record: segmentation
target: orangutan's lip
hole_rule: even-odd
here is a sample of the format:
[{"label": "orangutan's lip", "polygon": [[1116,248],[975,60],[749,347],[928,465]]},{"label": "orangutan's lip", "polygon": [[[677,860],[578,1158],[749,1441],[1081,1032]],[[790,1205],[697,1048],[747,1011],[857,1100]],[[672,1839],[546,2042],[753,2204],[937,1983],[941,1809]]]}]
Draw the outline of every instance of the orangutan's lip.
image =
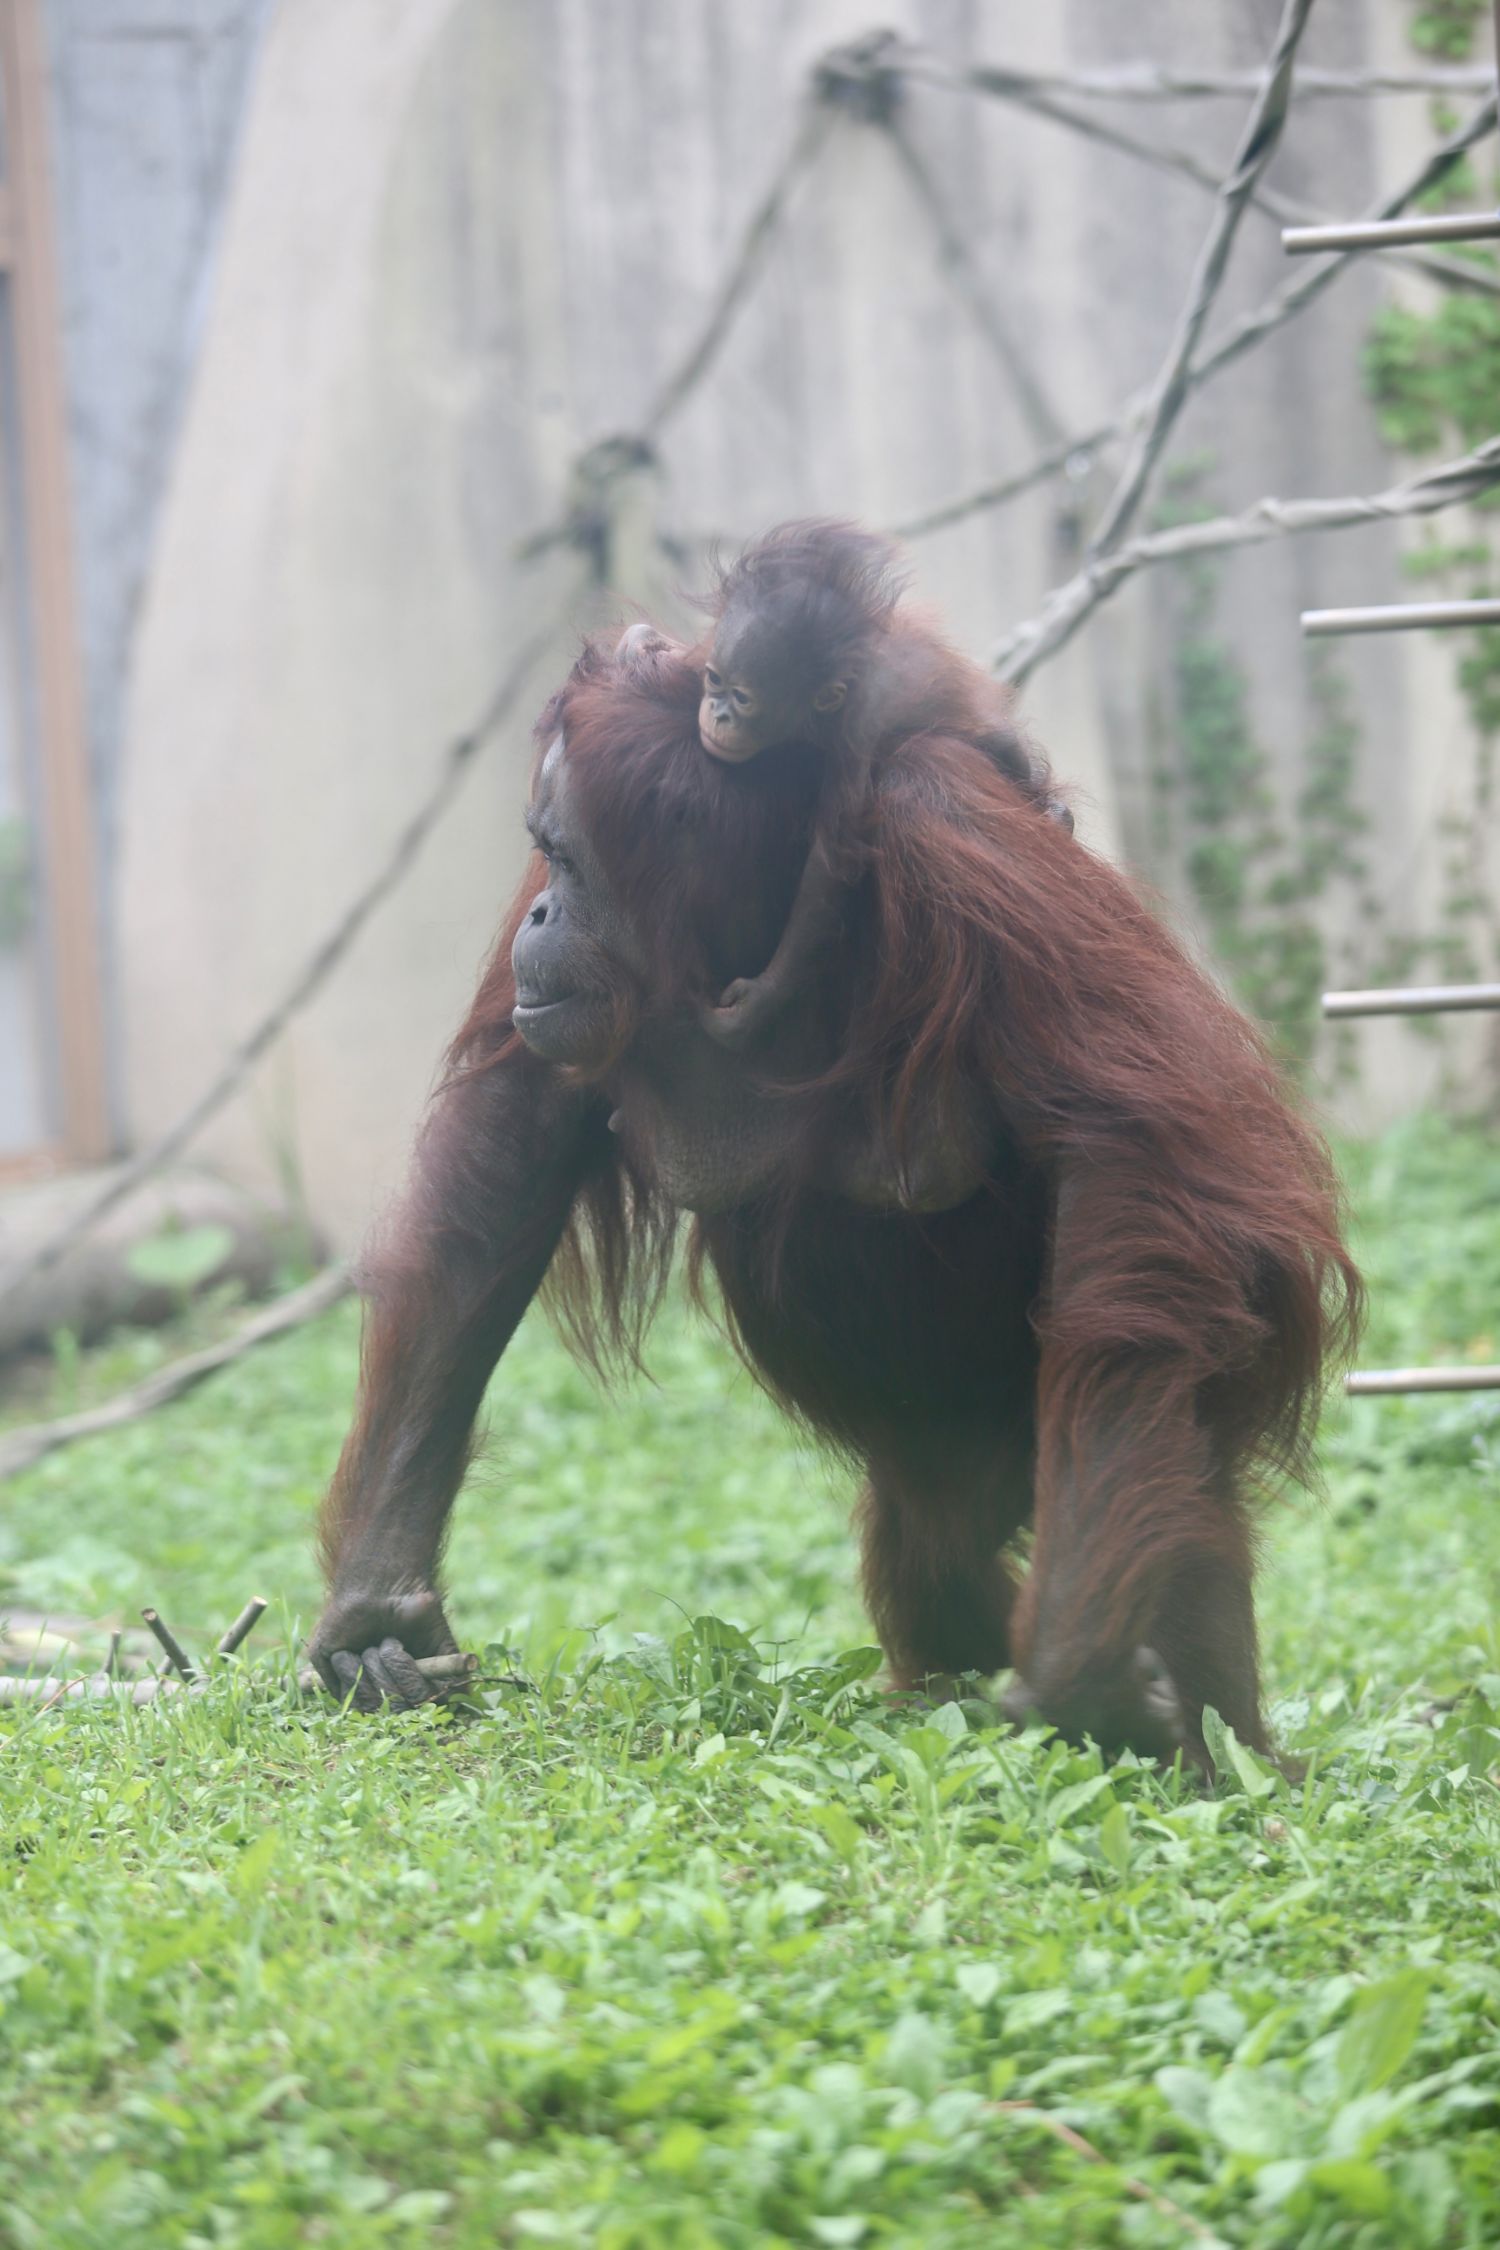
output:
[{"label": "orangutan's lip", "polygon": [[700,743],[706,752],[720,762],[735,764],[749,762],[757,754],[754,748],[734,750],[718,743],[705,731],[700,728]]},{"label": "orangutan's lip", "polygon": [[551,1000],[525,1001],[518,995],[512,1011],[512,1019],[519,1028],[523,1021],[533,1023],[569,1005],[580,996],[575,993],[570,993]]}]

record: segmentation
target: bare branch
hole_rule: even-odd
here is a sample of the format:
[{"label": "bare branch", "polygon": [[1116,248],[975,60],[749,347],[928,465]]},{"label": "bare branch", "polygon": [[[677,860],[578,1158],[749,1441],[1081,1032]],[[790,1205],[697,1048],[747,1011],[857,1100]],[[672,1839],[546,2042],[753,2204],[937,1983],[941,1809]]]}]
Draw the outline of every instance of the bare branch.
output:
[{"label": "bare branch", "polygon": [[[108,1671],[64,1681],[48,1677],[0,1675],[0,1703],[34,1701],[46,1708],[65,1701],[111,1700],[143,1706],[186,1692],[198,1697],[211,1691],[212,1681],[195,1677],[188,1683],[173,1675],[133,1680],[117,1678]],[[480,1659],[470,1651],[414,1659],[417,1671],[430,1683],[449,1689],[460,1683],[476,1680]],[[308,1666],[297,1673],[298,1688],[304,1694],[325,1694],[317,1673]],[[529,1687],[529,1683],[515,1675],[498,1675],[501,1684]]]},{"label": "bare branch", "polygon": [[[1149,64],[1065,73],[1040,73],[993,65],[956,66],[917,50],[904,50],[899,66],[907,76],[1004,100],[1036,94],[1153,102],[1205,97],[1241,97],[1260,88],[1260,71],[1196,72],[1171,71]],[[1494,74],[1482,65],[1458,65],[1396,71],[1351,71],[1304,67],[1298,77],[1299,98],[1360,97],[1369,95],[1416,94],[1454,98],[1486,92]]]},{"label": "bare branch", "polygon": [[[1181,178],[1216,198],[1222,186],[1220,175],[1188,150],[1120,128],[1043,93],[1017,90],[1001,97],[1021,109],[1170,176]],[[1382,253],[1392,262],[1445,283],[1481,293],[1500,295],[1500,277],[1491,268],[1423,250],[1388,248]],[[1323,222],[1328,215],[1262,184],[1249,197],[1250,206],[1277,224],[1303,225]],[[1297,90],[1302,91],[1303,79],[1299,72]]]},{"label": "bare branch", "polygon": [[[1113,2160],[1074,2128],[1041,2106],[1026,2100],[1002,2100],[988,2105],[994,2112],[1015,2117],[1044,2131],[1090,2163],[1111,2164]],[[1130,2196],[1151,2206],[1196,2238],[1213,2243],[1218,2240],[1210,2228],[1193,2213],[1161,2191],[1116,2167],[1122,2186]]]},{"label": "bare branch", "polygon": [[720,283],[699,334],[675,370],[664,380],[635,434],[649,443],[656,439],[699,382],[725,340],[738,311],[760,271],[795,188],[821,151],[832,125],[828,111],[819,103],[808,104],[791,142],[763,198],[752,213],[737,250]]},{"label": "bare branch", "polygon": [[1250,195],[1280,141],[1289,108],[1296,51],[1314,0],[1284,0],[1281,20],[1261,91],[1252,105],[1231,169],[1221,188],[1218,211],[1197,260],[1183,311],[1155,384],[1147,416],[1093,538],[1092,552],[1102,555],[1118,544],[1134,515],[1154,467],[1189,394],[1189,365],[1226,271],[1233,243]]},{"label": "bare branch", "polygon": [[259,1311],[226,1340],[175,1360],[104,1403],[53,1421],[22,1426],[0,1437],[0,1481],[28,1468],[59,1448],[131,1423],[180,1396],[211,1375],[241,1359],[261,1345],[313,1319],[349,1294],[353,1285],[345,1268],[331,1265],[306,1284]]},{"label": "bare branch", "polygon": [[172,1632],[155,1608],[148,1606],[142,1609],[141,1616],[164,1651],[173,1670],[185,1684],[191,1685],[197,1677],[194,1668]]},{"label": "bare branch", "polygon": [[252,1596],[233,1623],[220,1638],[217,1644],[217,1652],[221,1655],[230,1655],[238,1650],[258,1623],[268,1606],[265,1597]]},{"label": "bare branch", "polygon": [[[1007,503],[1076,464],[1085,469],[1100,450],[1119,439],[1145,412],[1149,395],[1140,392],[1110,419],[1072,436],[1013,474],[893,527],[896,537],[919,538]],[[1315,301],[1359,253],[1338,253],[1279,288],[1257,308],[1237,319],[1188,373],[1189,392],[1193,392]],[[1434,185],[1496,125],[1497,99],[1492,94],[1469,120],[1437,146],[1407,181],[1383,198],[1368,214],[1373,218],[1394,216]]]},{"label": "bare branch", "polygon": [[832,115],[821,99],[809,99],[789,145],[764,195],[754,209],[718,286],[699,331],[675,368],[664,378],[637,428],[613,433],[584,447],[570,463],[570,493],[560,513],[519,542],[516,559],[527,563],[558,547],[573,546],[591,554],[597,574],[603,576],[598,559],[613,511],[613,490],[624,477],[655,462],[657,439],[705,375],[729,335],[736,316],[761,271],[798,183],[811,167],[831,131]]},{"label": "bare branch", "polygon": [[915,195],[934,231],[941,263],[955,293],[985,337],[1009,381],[1035,440],[1054,445],[1063,435],[1061,422],[1040,386],[1031,367],[978,272],[971,250],[949,211],[934,176],[903,125],[898,110],[883,127]]},{"label": "bare branch", "polygon": [[[1359,253],[1347,250],[1333,254],[1324,263],[1285,285],[1259,307],[1235,321],[1192,372],[1191,380],[1194,388],[1240,357],[1280,325],[1319,297]],[[1394,216],[1435,186],[1469,149],[1495,129],[1498,98],[1492,93],[1472,117],[1441,142],[1407,182],[1386,196],[1368,215],[1373,221]]]},{"label": "bare branch", "polygon": [[1241,514],[1186,524],[1140,538],[1092,559],[1049,597],[1040,613],[1008,634],[992,656],[993,668],[1005,679],[1018,684],[1071,639],[1085,619],[1128,578],[1143,568],[1188,556],[1255,544],[1294,533],[1345,528],[1365,523],[1428,513],[1474,498],[1500,483],[1500,436],[1469,453],[1375,495],[1327,499],[1262,499]]},{"label": "bare branch", "polygon": [[243,1083],[256,1062],[322,988],[378,906],[399,884],[457,791],[477,753],[511,713],[533,669],[557,636],[558,623],[550,622],[523,645],[472,728],[448,746],[428,794],[399,833],[379,868],[303,963],[281,996],[233,1049],[218,1074],[174,1123],[117,1171],[106,1186],[50,1235],[0,1276],[0,1302],[30,1277],[50,1268],[105,1215],[189,1144]]}]

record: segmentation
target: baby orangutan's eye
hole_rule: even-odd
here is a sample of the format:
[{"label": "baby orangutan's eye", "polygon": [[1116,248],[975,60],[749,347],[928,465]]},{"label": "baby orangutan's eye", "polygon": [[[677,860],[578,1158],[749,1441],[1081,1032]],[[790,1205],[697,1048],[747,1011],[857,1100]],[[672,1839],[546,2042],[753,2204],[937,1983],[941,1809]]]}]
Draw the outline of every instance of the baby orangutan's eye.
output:
[{"label": "baby orangutan's eye", "polygon": [[722,687],[723,683],[720,675],[710,666],[705,669],[705,683],[709,689],[716,691]]},{"label": "baby orangutan's eye", "polygon": [[754,708],[754,697],[746,691],[738,688],[732,691],[732,699],[738,709],[744,712],[748,712]]}]

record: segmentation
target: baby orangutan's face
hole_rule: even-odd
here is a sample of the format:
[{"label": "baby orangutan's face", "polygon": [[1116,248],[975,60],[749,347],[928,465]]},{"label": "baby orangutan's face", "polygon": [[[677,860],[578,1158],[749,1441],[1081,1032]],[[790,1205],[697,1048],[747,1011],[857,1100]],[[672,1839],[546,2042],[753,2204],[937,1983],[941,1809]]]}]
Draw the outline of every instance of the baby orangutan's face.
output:
[{"label": "baby orangutan's face", "polygon": [[745,763],[776,745],[799,741],[818,743],[826,736],[831,717],[845,701],[846,683],[833,679],[811,683],[788,677],[785,661],[778,663],[774,640],[760,630],[754,617],[741,620],[730,610],[721,620],[704,673],[704,689],[699,708],[700,741],[709,754],[727,763]]}]

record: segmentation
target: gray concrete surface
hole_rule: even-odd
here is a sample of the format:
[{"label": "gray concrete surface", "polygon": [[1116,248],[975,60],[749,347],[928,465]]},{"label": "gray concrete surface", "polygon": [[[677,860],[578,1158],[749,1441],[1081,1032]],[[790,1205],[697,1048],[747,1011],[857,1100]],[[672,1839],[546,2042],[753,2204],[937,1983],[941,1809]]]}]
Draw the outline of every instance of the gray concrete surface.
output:
[{"label": "gray concrete surface", "polygon": [[[262,40],[134,651],[124,744],[119,934],[128,1117],[139,1135],[168,1122],[272,997],[384,848],[523,631],[550,614],[590,615],[574,557],[518,562],[517,544],[556,515],[578,449],[633,422],[685,345],[783,146],[810,60],[871,22],[854,0],[627,0],[282,0]],[[642,479],[614,596],[666,607],[708,538],[823,509],[889,523],[1014,467],[1035,450],[1034,419],[955,298],[882,136],[842,119],[720,361],[665,437],[658,472]],[[518,723],[473,779],[408,883],[205,1144],[205,1153],[250,1181],[296,1169],[311,1208],[340,1241],[356,1236],[393,1183],[424,1092],[521,862],[526,730]],[[910,127],[972,239],[977,263],[1064,426],[1084,426],[1154,371],[1209,215],[1199,192],[1004,107],[933,90],[912,95]],[[1369,265],[1193,407],[1178,436],[1211,503],[1378,488],[1392,475],[1358,384],[1359,347],[1385,284]],[[1167,719],[1172,592],[1143,582],[1115,601],[1027,693],[1029,722],[1083,798],[1083,833],[1136,861],[1149,857],[1149,776]],[[1363,731],[1361,783],[1381,892],[1414,927],[1438,911],[1442,812],[1471,802],[1473,750],[1451,692],[1451,651],[1367,642],[1346,664]],[[1051,66],[1140,56],[1250,65],[1263,53],[1274,10],[1205,10],[1193,1],[892,0],[880,17],[945,53]],[[1401,534],[1382,529],[1257,551],[1224,568],[1219,623],[1251,673],[1254,723],[1288,805],[1311,722],[1299,608],[1398,593]],[[1070,567],[1077,529],[1063,488],[922,543],[917,581],[979,652]],[[1300,110],[1273,178],[1325,210],[1353,210],[1408,164],[1430,128],[1421,100]],[[1405,10],[1392,0],[1321,11],[1310,51],[1324,63],[1404,59]],[[1367,1119],[1422,1097],[1441,1068],[1396,1028],[1368,1032]],[[1131,128],[1226,162],[1240,109],[1221,102],[1122,113]],[[1274,228],[1249,216],[1223,310],[1253,303],[1286,275]],[[652,544],[659,528],[690,558],[679,567]],[[566,630],[533,707],[568,660]]]}]

